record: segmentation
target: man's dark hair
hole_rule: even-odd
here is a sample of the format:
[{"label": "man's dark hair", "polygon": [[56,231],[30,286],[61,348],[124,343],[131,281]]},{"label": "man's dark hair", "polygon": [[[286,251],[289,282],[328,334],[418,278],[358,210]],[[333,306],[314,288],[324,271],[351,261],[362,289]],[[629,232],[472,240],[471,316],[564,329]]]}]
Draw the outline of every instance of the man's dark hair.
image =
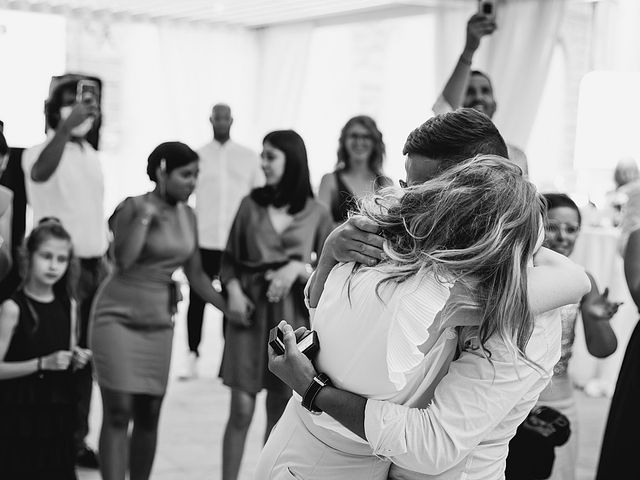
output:
[{"label": "man's dark hair", "polygon": [[409,134],[403,149],[403,155],[414,154],[424,156],[441,162],[441,168],[445,169],[453,165],[481,154],[494,154],[508,159],[508,151],[504,140],[492,121],[486,115],[471,108],[462,108],[455,111],[433,117]]}]

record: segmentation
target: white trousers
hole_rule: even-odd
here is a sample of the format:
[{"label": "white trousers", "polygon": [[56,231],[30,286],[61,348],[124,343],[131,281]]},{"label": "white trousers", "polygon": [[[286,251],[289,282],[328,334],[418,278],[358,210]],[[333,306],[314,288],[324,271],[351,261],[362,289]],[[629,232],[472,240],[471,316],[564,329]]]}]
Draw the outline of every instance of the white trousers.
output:
[{"label": "white trousers", "polygon": [[329,479],[368,480],[387,480],[390,462],[374,456],[369,445],[355,442],[335,432],[319,427],[314,424],[310,414],[295,399],[291,398],[281,418],[272,431],[259,459],[255,475],[255,480],[319,480]]}]

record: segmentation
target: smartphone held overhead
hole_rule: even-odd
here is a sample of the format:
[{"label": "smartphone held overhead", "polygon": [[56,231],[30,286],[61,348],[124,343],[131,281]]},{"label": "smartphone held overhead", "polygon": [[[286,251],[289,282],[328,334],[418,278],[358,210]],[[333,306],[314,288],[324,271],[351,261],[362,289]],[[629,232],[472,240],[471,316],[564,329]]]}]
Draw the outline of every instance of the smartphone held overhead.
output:
[{"label": "smartphone held overhead", "polygon": [[478,13],[488,17],[493,20],[495,20],[496,14],[496,0],[478,0]]},{"label": "smartphone held overhead", "polygon": [[97,101],[99,97],[99,87],[98,83],[92,80],[84,79],[78,81],[76,96],[76,100],[80,103],[95,100]]}]

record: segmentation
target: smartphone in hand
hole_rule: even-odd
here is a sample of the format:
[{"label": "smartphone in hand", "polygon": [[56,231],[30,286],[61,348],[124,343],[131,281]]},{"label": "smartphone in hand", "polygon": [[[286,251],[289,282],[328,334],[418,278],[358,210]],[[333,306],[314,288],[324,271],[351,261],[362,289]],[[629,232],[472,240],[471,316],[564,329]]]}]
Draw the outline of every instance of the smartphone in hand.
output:
[{"label": "smartphone in hand", "polygon": [[496,16],[496,0],[478,0],[478,13],[487,17],[492,20],[495,20]]},{"label": "smartphone in hand", "polygon": [[89,102],[93,100],[98,101],[99,95],[99,87],[98,83],[92,80],[83,79],[78,81],[76,95],[76,100],[78,103]]}]

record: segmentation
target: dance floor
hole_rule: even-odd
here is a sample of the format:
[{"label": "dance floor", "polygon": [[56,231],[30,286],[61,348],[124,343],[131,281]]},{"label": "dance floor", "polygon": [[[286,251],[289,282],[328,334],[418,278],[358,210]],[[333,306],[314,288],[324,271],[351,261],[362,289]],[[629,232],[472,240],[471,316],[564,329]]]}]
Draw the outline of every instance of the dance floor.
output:
[{"label": "dance floor", "polygon": [[[184,301],[175,327],[174,352],[169,389],[165,400],[161,421],[158,450],[152,476],[153,480],[215,480],[221,478],[221,452],[222,438],[228,412],[229,393],[217,377],[222,345],[221,316],[209,306],[206,312],[198,380],[182,381],[177,378],[183,370],[187,359],[186,324],[185,302]],[[608,399],[588,397],[578,390],[580,453],[578,464],[578,480],[593,480],[609,403]],[[248,437],[240,480],[254,479],[254,469],[261,445],[265,423],[264,398],[261,394]],[[96,387],[92,409],[89,442],[93,448],[97,445],[101,415],[99,392]],[[98,472],[80,469],[79,480],[100,480]]]}]

